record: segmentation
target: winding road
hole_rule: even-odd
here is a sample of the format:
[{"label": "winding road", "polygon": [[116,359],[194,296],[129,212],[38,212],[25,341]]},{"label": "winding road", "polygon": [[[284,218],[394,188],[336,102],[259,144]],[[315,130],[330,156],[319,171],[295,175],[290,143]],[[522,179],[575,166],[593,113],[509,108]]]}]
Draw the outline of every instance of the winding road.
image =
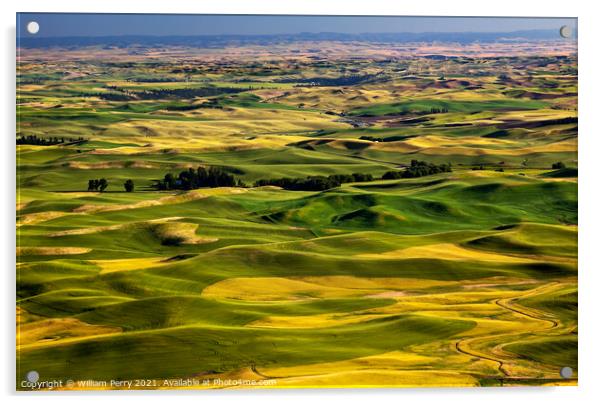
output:
[{"label": "winding road", "polygon": [[[498,306],[517,315],[525,317],[529,319],[546,323],[545,327],[533,329],[527,332],[518,334],[513,332],[505,332],[487,336],[465,337],[455,343],[455,348],[458,352],[483,360],[489,361],[496,364],[499,372],[506,378],[512,377],[511,373],[505,368],[504,355],[503,347],[510,342],[498,344],[492,348],[490,353],[486,353],[472,347],[482,345],[488,341],[493,340],[503,340],[507,337],[514,337],[525,334],[526,336],[558,328],[560,324],[557,320],[549,318],[544,314],[537,310],[524,307],[515,303],[516,301],[530,297],[543,294],[555,289],[561,284],[558,282],[552,282],[530,290],[526,294],[509,298],[500,298],[492,301]],[[500,356],[493,355],[497,352]]]}]

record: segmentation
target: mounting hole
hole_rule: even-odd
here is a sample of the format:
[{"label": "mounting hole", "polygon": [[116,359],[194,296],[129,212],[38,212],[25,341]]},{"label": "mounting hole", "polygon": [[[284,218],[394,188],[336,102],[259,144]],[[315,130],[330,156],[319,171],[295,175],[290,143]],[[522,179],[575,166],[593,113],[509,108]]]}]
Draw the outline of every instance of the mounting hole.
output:
[{"label": "mounting hole", "polygon": [[29,371],[26,376],[28,382],[35,383],[39,380],[39,374],[37,371],[33,370],[31,371]]},{"label": "mounting hole", "polygon": [[565,25],[561,27],[559,31],[561,37],[563,38],[567,38],[571,37],[572,33],[571,27]]},{"label": "mounting hole", "polygon": [[561,377],[566,379],[570,378],[573,374],[573,369],[570,367],[562,367],[560,371],[560,375]]},{"label": "mounting hole", "polygon": [[39,25],[36,21],[30,21],[27,25],[27,29],[28,33],[33,34],[37,34],[39,30],[40,26]]}]

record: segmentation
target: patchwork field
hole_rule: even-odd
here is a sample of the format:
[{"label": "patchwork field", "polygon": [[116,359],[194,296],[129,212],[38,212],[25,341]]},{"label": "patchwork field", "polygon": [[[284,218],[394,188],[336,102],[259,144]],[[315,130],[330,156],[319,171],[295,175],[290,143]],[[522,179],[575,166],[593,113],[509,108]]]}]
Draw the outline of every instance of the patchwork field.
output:
[{"label": "patchwork field", "polygon": [[[38,371],[41,380],[62,380],[64,389],[127,388],[102,381],[139,381],[132,388],[181,388],[573,385],[577,383],[577,67],[575,49],[547,43],[513,44],[505,55],[480,54],[473,46],[443,46],[437,58],[419,44],[414,56],[387,53],[387,44],[327,43],[269,47],[210,49],[103,48],[73,49],[20,49],[18,62],[17,205],[17,389],[30,370]],[[169,380],[198,379],[199,385],[170,385]],[[558,372],[569,365],[574,375],[564,380]],[[224,380],[242,381],[230,386]]]}]

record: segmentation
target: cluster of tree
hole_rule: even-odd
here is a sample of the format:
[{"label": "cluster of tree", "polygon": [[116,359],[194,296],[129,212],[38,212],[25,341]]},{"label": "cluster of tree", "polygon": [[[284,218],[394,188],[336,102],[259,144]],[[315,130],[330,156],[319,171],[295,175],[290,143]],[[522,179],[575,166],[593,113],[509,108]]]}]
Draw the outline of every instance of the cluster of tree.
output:
[{"label": "cluster of tree", "polygon": [[295,86],[349,86],[372,81],[378,77],[378,74],[368,74],[364,75],[352,75],[342,76],[334,78],[330,77],[299,78],[290,78],[275,80],[275,82],[284,83],[300,83]]},{"label": "cluster of tree", "polygon": [[329,178],[333,178],[341,183],[360,182],[366,182],[373,181],[373,177],[372,174],[354,173],[352,174],[338,174],[329,176]]},{"label": "cluster of tree", "polygon": [[209,97],[224,94],[230,94],[248,91],[244,88],[222,87],[213,87],[185,88],[163,89],[153,89],[141,91],[134,91],[115,86],[107,86],[105,87],[115,92],[110,92],[95,94],[100,98],[112,101],[119,101],[135,99],[142,100],[178,99],[191,99],[197,97]]},{"label": "cluster of tree", "polygon": [[245,187],[245,184],[240,180],[236,180],[234,176],[218,167],[212,167],[206,168],[201,166],[196,169],[191,168],[181,172],[176,176],[170,173],[166,174],[162,180],[158,180],[156,186],[160,190],[171,190],[173,189],[188,190],[206,187]]},{"label": "cluster of tree", "polygon": [[449,112],[448,108],[445,107],[441,108],[433,107],[430,109],[430,113],[432,114],[445,113]]},{"label": "cluster of tree", "polygon": [[246,91],[246,89],[239,88],[219,87],[203,87],[199,88],[162,89],[150,90],[136,93],[137,98],[144,100],[167,99],[173,98],[180,99],[191,99],[197,97],[206,97],[215,96],[223,94],[237,93],[242,91]]},{"label": "cluster of tree", "polygon": [[411,165],[402,171],[398,170],[386,172],[382,177],[382,179],[392,179],[411,178],[415,178],[430,175],[452,171],[451,164],[442,164],[438,165],[430,163],[424,161],[412,160]]},{"label": "cluster of tree", "polygon": [[134,99],[130,95],[122,93],[108,92],[103,92],[105,93],[90,94],[90,96],[94,96],[107,101],[128,101]]},{"label": "cluster of tree", "polygon": [[371,136],[365,135],[359,137],[360,140],[365,140],[375,142],[384,142],[386,138],[378,137]]},{"label": "cluster of tree", "polygon": [[124,189],[125,187],[126,192],[133,192],[134,188],[134,184],[133,180],[129,179],[127,180],[126,180],[124,184]]},{"label": "cluster of tree", "polygon": [[[471,170],[474,171],[479,171],[486,170],[486,168],[484,164],[480,164],[480,165],[472,167]],[[503,167],[499,167],[494,169],[494,171],[499,172],[504,172],[504,168]],[[504,162],[499,163],[502,164],[504,164]],[[493,169],[492,167],[491,169]]]},{"label": "cluster of tree", "polygon": [[566,165],[562,162],[557,162],[552,164],[552,169],[562,169],[566,168]]},{"label": "cluster of tree", "polygon": [[88,191],[98,191],[102,192],[108,187],[108,183],[106,179],[104,178],[100,178],[102,179],[90,179],[88,182]]},{"label": "cluster of tree", "polygon": [[28,79],[22,78],[18,78],[17,81],[17,86],[23,85],[36,84],[43,84],[47,81],[46,79],[36,78]]},{"label": "cluster of tree", "polygon": [[397,135],[386,137],[377,137],[366,135],[364,135],[359,137],[360,140],[366,140],[374,142],[392,142],[409,139],[416,136],[414,135]]},{"label": "cluster of tree", "polygon": [[343,183],[356,182],[363,182],[372,181],[374,177],[370,174],[354,173],[349,175],[341,174],[327,176],[309,176],[305,178],[290,178],[268,179],[257,180],[254,185],[257,186],[266,186],[268,185],[277,186],[287,190],[304,191],[321,191],[338,187]]},{"label": "cluster of tree", "polygon": [[67,137],[39,137],[35,135],[29,135],[16,138],[16,145],[41,145],[46,146],[60,144],[82,142],[86,140],[82,137],[77,138]]},{"label": "cluster of tree", "polygon": [[142,83],[159,83],[178,82],[182,80],[180,78],[172,77],[160,77],[147,76],[143,77],[132,77],[125,80],[129,82]]}]

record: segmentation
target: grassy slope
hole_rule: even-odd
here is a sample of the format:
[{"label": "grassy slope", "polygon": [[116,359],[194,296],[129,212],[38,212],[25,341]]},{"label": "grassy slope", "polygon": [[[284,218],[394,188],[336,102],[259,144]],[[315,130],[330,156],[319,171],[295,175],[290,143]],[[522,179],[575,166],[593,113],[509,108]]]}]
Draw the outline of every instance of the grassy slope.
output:
[{"label": "grassy slope", "polygon": [[[390,326],[377,330],[379,345],[361,343],[373,325],[363,322],[361,326],[310,331],[250,330],[244,325],[269,316],[307,316],[363,310],[395,303],[389,299],[321,299],[317,301],[268,304],[208,300],[198,296],[205,287],[227,278],[248,277],[333,276],[417,278],[456,281],[497,276],[542,279],[575,275],[575,264],[552,260],[529,263],[451,261],[434,258],[397,259],[355,258],[348,255],[350,245],[354,254],[374,254],[416,246],[452,242],[490,251],[515,253],[511,246],[533,246],[522,252],[573,256],[576,234],[563,229],[557,210],[535,203],[547,186],[534,179],[510,186],[514,199],[505,197],[501,180],[466,177],[460,180],[437,178],[348,186],[334,192],[298,194],[284,191],[254,190],[241,194],[217,196],[161,206],[67,216],[20,228],[21,245],[93,247],[91,252],[74,257],[22,256],[19,271],[20,306],[32,315],[55,318],[73,317],[89,324],[121,327],[127,334],[70,342],[54,347],[25,348],[20,355],[23,370],[34,365],[48,374],[71,374],[75,377],[130,377],[141,372],[150,378],[172,377],[188,372],[227,371],[253,363],[264,367],[271,363],[299,365],[371,355],[404,348],[411,341],[423,343],[472,327],[467,323],[444,322],[436,333],[428,325],[426,335],[414,323],[401,341],[391,330],[404,330]],[[178,215],[175,223],[199,223],[198,235],[220,239],[204,245],[164,246],[149,221]],[[189,253],[193,257],[169,262],[153,268],[104,273],[89,260],[122,258],[171,257]],[[88,202],[122,204],[125,197],[136,203],[135,195],[107,194],[94,197],[73,198],[67,206],[49,202],[30,211],[72,209]],[[256,348],[241,361],[240,356],[247,344],[262,344],[276,340],[276,351]],[[115,368],[114,357],[127,355],[136,364],[128,372]],[[501,224],[523,221],[555,223],[547,226],[530,224],[495,230]],[[99,231],[87,234],[60,235],[60,231],[70,231],[98,227]],[[506,209],[485,205],[489,200],[512,200]],[[57,365],[72,357],[79,357],[79,364],[68,369]],[[300,351],[308,342],[318,347],[310,357]],[[159,370],[150,364],[164,361],[158,353],[171,361]],[[220,341],[209,356],[210,341]],[[455,206],[458,194],[463,196],[460,210]],[[403,226],[408,226],[419,235],[408,235]],[[334,333],[341,336],[332,341],[323,337]],[[328,237],[328,232],[337,230],[345,233]],[[372,232],[357,232],[363,228],[372,228]],[[326,234],[317,239],[311,232]],[[489,186],[467,184],[489,182]],[[204,212],[204,219],[198,218],[198,211]],[[489,240],[510,240],[496,244]],[[356,214],[365,210],[374,214]],[[515,353],[522,348],[511,346]],[[284,216],[273,213],[284,211]]]},{"label": "grassy slope", "polygon": [[[429,372],[456,372],[472,383],[490,384],[503,377],[496,361],[502,343],[508,376],[536,380],[556,377],[558,365],[576,366],[576,249],[577,241],[576,128],[571,123],[505,129],[498,127],[503,120],[526,122],[572,116],[564,109],[547,108],[555,102],[500,97],[499,88],[485,80],[483,91],[450,90],[443,100],[426,90],[410,101],[396,102],[399,96],[378,85],[348,89],[298,88],[277,84],[291,93],[268,102],[250,93],[218,98],[221,109],[199,108],[184,112],[169,110],[182,104],[174,101],[107,102],[74,97],[81,90],[98,91],[96,84],[62,82],[59,87],[29,90],[31,99],[59,108],[19,107],[23,133],[90,137],[89,143],[67,146],[18,146],[18,247],[46,247],[18,256],[17,281],[20,316],[25,325],[17,378],[33,367],[46,377],[82,379],[183,377],[259,368],[264,374],[303,375],[311,368],[319,381],[290,380],[292,384],[321,385],[334,376],[342,385],[357,384],[352,376],[337,370],[392,372],[397,384],[412,371],[443,382],[446,376]],[[151,191],[151,180],[197,165],[221,165],[248,183],[263,178],[361,172],[379,175],[413,159],[455,164],[453,173],[414,179],[351,184],[323,192],[291,192],[269,187],[244,190],[205,190],[183,193]],[[425,125],[354,127],[323,111],[346,109],[350,118],[388,118],[400,114],[427,113]],[[224,296],[206,292],[229,281],[243,283],[249,290]],[[108,193],[82,193],[89,178],[108,178]],[[473,164],[499,165],[503,160],[506,172],[467,170]],[[502,298],[519,302],[528,315],[496,303]],[[549,173],[548,166],[562,159],[571,168]],[[125,179],[134,179],[138,192],[122,193]],[[365,135],[395,138],[384,143],[358,139]],[[425,247],[430,255],[408,256],[408,249]],[[379,355],[399,355],[392,364],[375,358]],[[459,255],[446,256],[441,246],[452,246]],[[67,256],[65,247],[91,249]],[[531,295],[542,286],[552,290]],[[449,111],[430,114],[432,107]],[[446,126],[461,121],[469,126]],[[558,322],[550,332],[550,318]],[[464,352],[455,346],[464,340]],[[370,101],[374,93],[382,102]],[[184,234],[179,243],[169,241]],[[162,82],[149,87],[166,88]]]}]

